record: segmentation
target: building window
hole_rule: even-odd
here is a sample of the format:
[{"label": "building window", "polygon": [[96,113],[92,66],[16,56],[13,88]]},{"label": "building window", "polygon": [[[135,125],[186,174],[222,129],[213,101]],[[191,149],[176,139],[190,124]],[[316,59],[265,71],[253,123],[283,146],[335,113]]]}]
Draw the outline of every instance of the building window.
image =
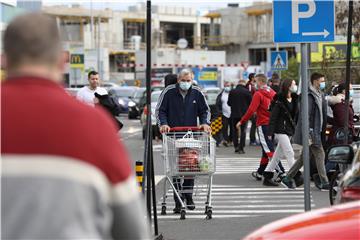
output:
[{"label": "building window", "polygon": [[131,44],[131,37],[134,36],[140,36],[141,38],[141,42],[144,43],[145,43],[146,39],[145,34],[145,22],[140,19],[139,20],[133,19],[135,20],[128,19],[126,20],[124,20],[124,42],[126,46],[125,47],[126,49],[130,48]]},{"label": "building window", "polygon": [[261,62],[266,62],[267,60],[266,52],[266,48],[260,48],[258,49],[249,49],[249,54],[250,64],[253,65],[260,65]]},{"label": "building window", "polygon": [[[133,53],[128,53],[125,52],[121,53],[116,53],[110,54],[109,58],[110,62],[110,72],[134,72],[135,70],[135,65],[134,67],[135,61],[135,54]],[[129,66],[129,64],[133,64],[133,66]]]},{"label": "building window", "polygon": [[163,43],[165,44],[169,44],[176,45],[178,40],[182,38],[185,38],[188,42],[188,48],[193,48],[194,38],[193,40],[194,34],[194,25],[190,23],[179,23],[165,22],[161,22],[160,25],[160,29],[162,30],[163,34]]}]

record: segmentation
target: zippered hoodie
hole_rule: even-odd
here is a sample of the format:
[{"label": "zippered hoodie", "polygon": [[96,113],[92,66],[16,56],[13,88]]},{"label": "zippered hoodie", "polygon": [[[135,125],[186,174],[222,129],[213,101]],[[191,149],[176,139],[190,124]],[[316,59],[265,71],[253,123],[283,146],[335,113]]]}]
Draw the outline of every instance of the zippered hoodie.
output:
[{"label": "zippered hoodie", "polygon": [[253,115],[255,113],[257,114],[257,118],[256,125],[259,126],[268,125],[269,123],[270,116],[269,107],[272,100],[276,93],[269,87],[267,86],[263,88],[258,90],[257,90],[253,97],[250,105],[247,111],[241,120],[241,124],[243,124],[247,122]]}]

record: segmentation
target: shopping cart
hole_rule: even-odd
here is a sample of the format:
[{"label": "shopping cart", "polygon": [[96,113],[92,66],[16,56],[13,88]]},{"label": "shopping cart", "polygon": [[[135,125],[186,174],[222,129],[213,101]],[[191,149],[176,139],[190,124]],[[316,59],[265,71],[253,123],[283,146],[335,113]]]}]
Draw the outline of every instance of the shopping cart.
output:
[{"label": "shopping cart", "polygon": [[200,178],[204,178],[207,181],[205,187],[207,194],[205,205],[205,211],[206,219],[212,219],[211,192],[213,175],[216,169],[215,150],[215,142],[209,133],[207,133],[197,127],[176,127],[170,129],[169,133],[163,133],[163,155],[166,174],[166,178],[164,182],[164,193],[161,211],[161,215],[166,215],[166,198],[168,183],[173,190],[176,197],[181,204],[180,219],[185,219],[186,213],[184,201],[182,200],[181,195],[187,191],[194,191],[192,190],[177,190],[173,183],[173,178],[178,178],[180,182],[185,178],[194,178],[196,188],[196,183]]}]

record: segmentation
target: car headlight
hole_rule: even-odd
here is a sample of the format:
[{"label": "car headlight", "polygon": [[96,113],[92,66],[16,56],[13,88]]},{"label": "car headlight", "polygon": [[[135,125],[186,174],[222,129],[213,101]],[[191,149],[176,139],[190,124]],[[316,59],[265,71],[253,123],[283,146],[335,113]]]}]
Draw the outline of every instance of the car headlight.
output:
[{"label": "car headlight", "polygon": [[119,99],[118,102],[120,105],[125,105],[125,103],[123,99]]},{"label": "car headlight", "polygon": [[129,107],[133,107],[137,105],[132,101],[129,101],[128,105]]}]

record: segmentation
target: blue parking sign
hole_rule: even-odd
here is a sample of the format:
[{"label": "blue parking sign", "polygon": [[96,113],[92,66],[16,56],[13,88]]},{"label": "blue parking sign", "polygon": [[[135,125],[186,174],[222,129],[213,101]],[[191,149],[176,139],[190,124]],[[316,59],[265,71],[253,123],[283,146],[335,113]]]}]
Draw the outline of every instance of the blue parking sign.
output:
[{"label": "blue parking sign", "polygon": [[288,68],[288,62],[287,51],[272,51],[271,54],[271,70],[274,71],[287,70]]},{"label": "blue parking sign", "polygon": [[274,0],[273,5],[274,43],[289,42],[317,42],[334,41],[335,37],[335,17],[334,0],[308,0],[304,1],[296,0]]}]

